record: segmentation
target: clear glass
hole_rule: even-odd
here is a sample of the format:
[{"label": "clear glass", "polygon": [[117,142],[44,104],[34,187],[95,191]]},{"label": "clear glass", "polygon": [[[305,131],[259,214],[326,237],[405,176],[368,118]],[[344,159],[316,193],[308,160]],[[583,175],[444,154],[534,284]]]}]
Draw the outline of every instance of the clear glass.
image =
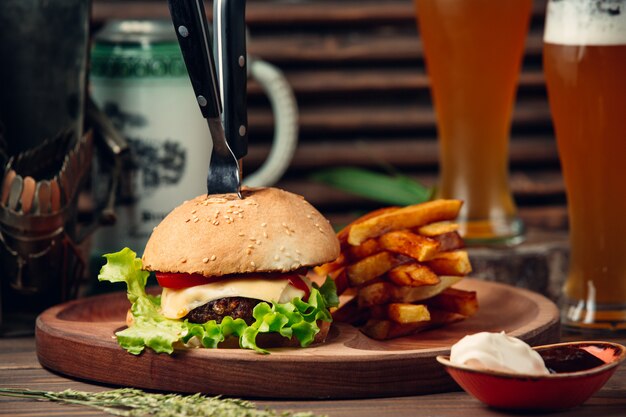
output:
[{"label": "clear glass", "polygon": [[418,21],[437,119],[440,153],[440,177],[437,197],[463,199],[464,203],[459,219],[462,235],[468,243],[490,244],[512,244],[521,241],[523,230],[509,186],[508,153],[511,120],[517,85],[532,8],[532,0],[415,0]]},{"label": "clear glass", "polygon": [[[596,330],[626,330],[626,162],[626,124],[624,119],[626,105],[626,1],[599,2],[562,0],[548,2],[544,40],[544,67],[549,99],[568,200],[571,249],[569,271],[562,293],[562,321],[567,327]],[[621,7],[622,13],[614,13]],[[604,8],[608,5],[618,9]]]}]

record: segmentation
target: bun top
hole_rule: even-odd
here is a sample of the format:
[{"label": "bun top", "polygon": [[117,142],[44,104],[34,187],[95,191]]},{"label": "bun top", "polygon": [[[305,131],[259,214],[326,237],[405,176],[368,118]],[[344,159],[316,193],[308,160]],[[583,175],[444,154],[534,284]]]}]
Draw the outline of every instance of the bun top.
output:
[{"label": "bun top", "polygon": [[178,273],[197,273],[210,276],[256,272],[286,272],[309,266],[314,266],[337,259],[340,251],[338,239],[328,221],[302,197],[276,188],[242,188],[243,199],[239,199],[235,194],[203,195],[185,202],[170,212],[154,230],[147,244],[142,259],[145,270]]}]

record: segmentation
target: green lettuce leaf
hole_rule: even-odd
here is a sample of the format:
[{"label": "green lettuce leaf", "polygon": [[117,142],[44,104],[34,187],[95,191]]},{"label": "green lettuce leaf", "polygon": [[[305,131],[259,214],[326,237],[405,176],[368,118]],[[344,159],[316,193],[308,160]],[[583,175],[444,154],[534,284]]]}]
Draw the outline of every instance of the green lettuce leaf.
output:
[{"label": "green lettuce leaf", "polygon": [[99,281],[125,282],[127,286],[127,295],[131,305],[131,311],[134,321],[132,326],[116,333],[118,343],[125,349],[133,354],[140,354],[146,346],[157,352],[173,353],[173,345],[180,339],[183,329],[182,322],[165,318],[160,312],[160,298],[146,294],[145,287],[149,273],[142,270],[142,263],[134,251],[125,248],[118,252],[104,255],[107,260],[106,264],[102,267],[98,276]]},{"label": "green lettuce leaf", "polygon": [[176,343],[188,343],[194,336],[204,347],[213,348],[230,336],[238,336],[240,346],[261,353],[269,353],[257,345],[256,339],[259,333],[275,332],[287,338],[295,337],[303,348],[310,345],[320,330],[317,324],[318,320],[331,322],[332,318],[327,308],[339,305],[334,282],[329,277],[321,287],[314,285],[306,302],[297,297],[287,303],[270,303],[262,302],[256,305],[253,311],[254,322],[249,326],[244,320],[225,317],[219,324],[214,320],[201,324],[191,323],[187,321],[167,319],[160,312],[160,297],[151,296],[144,291],[149,272],[143,271],[141,261],[132,250],[125,248],[119,252],[105,255],[107,262],[102,268],[98,277],[99,281],[125,282],[134,320],[132,326],[116,333],[118,343],[131,354],[140,354],[146,346],[159,353],[172,353]]}]

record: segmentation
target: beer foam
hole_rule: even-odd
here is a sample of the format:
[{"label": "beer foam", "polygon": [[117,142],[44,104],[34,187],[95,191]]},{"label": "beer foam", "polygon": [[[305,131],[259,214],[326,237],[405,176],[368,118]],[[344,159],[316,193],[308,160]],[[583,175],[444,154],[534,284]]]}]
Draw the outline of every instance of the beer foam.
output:
[{"label": "beer foam", "polygon": [[626,44],[626,0],[550,0],[547,7],[544,40],[547,43],[569,45],[617,45]]}]

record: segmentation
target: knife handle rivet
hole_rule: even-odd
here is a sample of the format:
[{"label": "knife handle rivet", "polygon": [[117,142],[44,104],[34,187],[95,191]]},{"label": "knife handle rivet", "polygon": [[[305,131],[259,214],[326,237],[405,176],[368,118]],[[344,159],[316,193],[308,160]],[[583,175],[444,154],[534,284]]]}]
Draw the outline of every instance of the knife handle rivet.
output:
[{"label": "knife handle rivet", "polygon": [[244,135],[245,137],[246,131],[246,127],[244,125],[240,125],[239,130],[239,135],[243,137]]},{"label": "knife handle rivet", "polygon": [[189,32],[186,26],[182,25],[178,27],[178,33],[184,38],[186,38],[189,34]]},{"label": "knife handle rivet", "polygon": [[245,65],[245,58],[242,54],[238,59],[238,62],[239,66],[243,68]]},{"label": "knife handle rivet", "polygon": [[197,100],[198,104],[202,107],[204,107],[208,104],[207,100],[204,96],[200,95],[198,97],[197,95]]}]

